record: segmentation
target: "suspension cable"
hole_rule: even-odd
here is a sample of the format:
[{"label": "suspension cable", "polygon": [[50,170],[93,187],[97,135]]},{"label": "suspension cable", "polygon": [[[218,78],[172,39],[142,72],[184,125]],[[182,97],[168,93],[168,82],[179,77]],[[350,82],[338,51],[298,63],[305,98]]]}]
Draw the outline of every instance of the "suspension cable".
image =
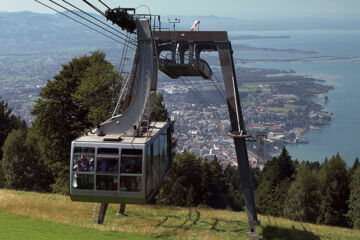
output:
[{"label": "suspension cable", "polygon": [[103,12],[92,4],[86,0],[83,0],[83,2],[84,2],[90,6],[92,8],[105,17],[106,17],[104,12]]},{"label": "suspension cable", "polygon": [[[119,67],[119,70],[120,74],[123,74],[123,72],[125,64],[127,58],[128,46],[128,41],[124,48],[122,52],[122,55]],[[128,34],[127,32],[127,38],[128,36],[129,32]]]},{"label": "suspension cable", "polygon": [[102,35],[123,45],[124,45],[124,43],[108,35],[103,33],[96,29],[81,22],[76,19],[69,16],[45,4],[38,0],[35,0],[33,1],[37,2],[42,5],[62,15],[82,25]]},{"label": "suspension cable", "polygon": [[[225,104],[226,102],[226,96],[224,91],[221,87],[221,91],[219,88],[212,78],[210,78],[210,80],[216,89],[218,93],[222,98],[224,101]],[[215,73],[212,74],[215,75]]]},{"label": "suspension cable", "polygon": [[[119,84],[119,87],[116,89],[114,91],[114,95],[113,93],[111,108],[112,112],[110,113],[111,115],[111,117],[113,117],[116,111],[117,107],[119,103],[119,99],[117,102],[115,106],[114,102],[115,104],[115,99],[118,98],[118,99],[120,98],[121,94],[119,95],[119,97],[117,93],[119,89],[118,88],[120,88],[120,92],[121,92],[121,88],[125,87],[124,86],[122,83],[121,87]],[[124,76],[121,73],[120,69],[122,68],[123,60],[125,49],[127,49],[128,42],[124,42],[127,44],[123,47],[122,53],[122,57],[121,55],[119,66],[117,70],[118,74],[119,73],[123,80],[125,80]]]},{"label": "suspension cable", "polygon": [[[222,93],[225,98],[225,104],[226,102],[226,93],[223,86],[217,77],[218,76],[214,73],[216,72],[213,72],[213,76],[214,76],[216,81],[217,81],[219,87],[220,85],[221,91]],[[214,80],[212,79],[211,79],[212,81]]]},{"label": "suspension cable", "polygon": [[56,2],[52,0],[48,0],[51,2],[62,8],[79,17],[83,19],[104,30],[121,39],[122,40],[126,41],[126,39],[124,39],[118,35],[97,24],[90,20],[69,9]]},{"label": "suspension cable", "polygon": [[127,78],[125,83],[122,87],[121,92],[118,99],[117,103],[114,110],[112,114],[112,117],[114,117],[118,115],[118,111],[119,111],[118,109],[120,108],[121,100],[122,100],[124,95],[128,88],[129,84],[130,78]]},{"label": "suspension cable", "polygon": [[[126,35],[115,28],[105,23],[97,18],[86,12],[77,7],[71,3],[65,0],[61,0],[66,3],[72,7],[85,14],[93,19],[110,28],[117,32],[125,37],[127,37],[127,35]],[[136,45],[134,41],[134,39],[130,38],[132,41],[133,39],[133,45],[137,46]],[[127,40],[121,37],[117,35],[120,38],[125,41]]]},{"label": "suspension cable", "polygon": [[[123,75],[124,71],[123,71],[125,64],[126,60],[127,62],[128,43],[123,49],[121,58],[119,66],[118,71],[125,81],[125,83],[122,87],[121,92],[118,99],[117,103],[114,109],[113,110],[112,117],[116,116],[119,110],[121,102],[124,96],[125,90],[126,89],[128,88],[130,76],[128,74],[126,77]],[[115,98],[116,96],[112,97]],[[128,32],[127,35],[129,34]],[[114,99],[113,100],[114,102]]]},{"label": "suspension cable", "polygon": [[[221,121],[221,118],[219,114],[211,109],[211,106],[205,98],[190,81],[185,77],[183,78],[187,79],[187,80],[190,85],[190,89],[191,87],[199,98],[200,96],[200,98],[211,110]],[[185,79],[184,81],[181,76],[180,79],[182,79],[183,83],[187,84]]]},{"label": "suspension cable", "polygon": [[[211,106],[205,98],[197,89],[187,78],[183,79],[183,77],[179,77],[188,89],[193,91],[209,108],[211,112],[215,115],[215,119],[216,117],[218,124],[219,129],[220,127],[220,132],[224,137],[225,135],[226,137],[224,128],[221,122],[221,118],[219,114],[215,111],[213,110]],[[188,80],[188,84],[189,82],[191,86],[190,86],[186,83],[185,79],[186,79]]]},{"label": "suspension cable", "polygon": [[107,8],[110,9],[110,7],[106,5],[103,1],[99,0],[97,0]]}]

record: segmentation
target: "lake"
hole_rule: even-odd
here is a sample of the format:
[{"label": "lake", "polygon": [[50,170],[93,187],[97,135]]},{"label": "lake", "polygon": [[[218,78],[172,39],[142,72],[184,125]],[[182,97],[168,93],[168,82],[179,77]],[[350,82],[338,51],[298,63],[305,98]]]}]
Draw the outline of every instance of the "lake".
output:
[{"label": "lake", "polygon": [[[261,59],[266,61],[258,61],[255,63],[237,63],[237,66],[243,67],[262,68],[274,68],[284,70],[292,69],[301,74],[310,75],[320,79],[326,80],[328,84],[336,88],[328,93],[329,101],[325,107],[326,111],[334,113],[334,118],[330,125],[321,131],[309,132],[304,135],[309,141],[309,144],[286,145],[286,146],[293,159],[315,161],[323,162],[326,157],[330,157],[338,152],[350,166],[356,157],[360,157],[360,60],[355,58],[360,57],[360,30],[300,30],[298,31],[243,31],[231,32],[229,36],[246,35],[275,36],[290,36],[290,38],[250,39],[232,41],[233,45],[240,44],[260,48],[295,49],[306,51],[316,51],[316,54],[308,54],[266,51],[262,50],[248,50],[239,52],[235,52],[235,57],[242,59]],[[319,60],[305,61],[297,61],[275,62],[271,59],[280,60],[287,60],[301,58],[319,57],[321,56],[331,57],[334,59],[340,57],[346,57],[350,60],[317,61]],[[241,82],[241,76],[239,78]]]}]

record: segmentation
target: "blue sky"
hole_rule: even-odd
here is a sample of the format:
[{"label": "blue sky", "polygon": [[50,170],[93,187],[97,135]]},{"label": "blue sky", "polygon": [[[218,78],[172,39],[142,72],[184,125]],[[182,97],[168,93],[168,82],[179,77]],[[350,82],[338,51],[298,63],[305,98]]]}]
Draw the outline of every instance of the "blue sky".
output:
[{"label": "blue sky", "polygon": [[[360,18],[360,0],[206,0],[179,0],[175,1],[169,0],[102,0],[112,7],[116,7],[120,5],[123,7],[135,7],[145,4],[150,8],[153,14],[183,16],[181,15],[192,16],[201,16],[210,15],[234,17],[242,19],[272,19],[297,17],[314,18],[345,19],[350,18]],[[2,1],[0,7],[0,11],[29,11],[47,13],[51,13],[51,11],[32,0],[18,0],[8,1]],[[83,9],[91,10],[83,4],[81,0],[67,0]],[[101,7],[103,6],[96,0],[87,0]],[[39,0],[48,4],[49,0]],[[147,12],[146,8],[142,8],[143,12]],[[65,4],[62,0],[55,0]]]}]

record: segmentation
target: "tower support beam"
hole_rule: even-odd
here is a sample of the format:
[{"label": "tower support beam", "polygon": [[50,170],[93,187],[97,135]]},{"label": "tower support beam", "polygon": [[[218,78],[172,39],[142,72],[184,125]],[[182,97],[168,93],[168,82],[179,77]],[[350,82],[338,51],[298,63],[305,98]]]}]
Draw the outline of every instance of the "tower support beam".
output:
[{"label": "tower support beam", "polygon": [[245,138],[246,134],[240,101],[232,53],[231,42],[227,42],[225,43],[217,43],[218,51],[224,84],[231,126],[231,132],[238,132],[239,136],[233,135],[236,154],[237,155],[238,169],[240,175],[243,195],[248,221],[250,232],[254,232],[257,221],[257,215],[252,185],[246,142]]},{"label": "tower support beam", "polygon": [[[245,204],[249,228],[248,238],[258,238],[258,235],[255,231],[255,227],[258,223],[254,196],[246,143],[246,134],[240,101],[236,77],[231,43],[228,39],[227,32],[221,31],[199,31],[195,32],[177,31],[157,31],[154,35],[158,51],[159,58],[161,51],[167,51],[178,45],[182,46],[182,51],[188,51],[191,58],[195,49],[196,59],[200,59],[200,55],[202,51],[218,51],[227,102],[231,125],[231,130],[229,135],[234,138],[235,151],[237,156],[238,168],[240,175],[242,188],[242,192]],[[182,74],[185,76],[192,76],[190,71]],[[183,66],[178,65],[181,71]],[[190,61],[189,65],[193,64]],[[175,68],[176,66],[171,66]]]}]

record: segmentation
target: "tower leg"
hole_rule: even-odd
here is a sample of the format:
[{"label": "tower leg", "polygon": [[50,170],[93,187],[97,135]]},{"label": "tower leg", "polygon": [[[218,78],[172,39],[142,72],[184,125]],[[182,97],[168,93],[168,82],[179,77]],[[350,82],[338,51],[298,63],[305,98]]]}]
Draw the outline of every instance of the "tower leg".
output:
[{"label": "tower leg", "polygon": [[238,132],[239,136],[234,136],[234,142],[238,165],[238,171],[239,171],[242,188],[242,192],[246,210],[249,228],[249,235],[255,235],[255,227],[258,222],[251,177],[248,159],[248,156],[245,138],[239,135],[240,133],[247,135],[246,134],[240,101],[232,53],[231,42],[217,43],[219,57],[223,78],[229,113],[232,132]]},{"label": "tower leg", "polygon": [[101,203],[100,210],[98,216],[97,224],[103,224],[105,217],[107,209],[109,204],[107,203]]},{"label": "tower leg", "polygon": [[128,216],[125,212],[126,204],[120,204],[120,207],[118,213],[115,215]]}]

